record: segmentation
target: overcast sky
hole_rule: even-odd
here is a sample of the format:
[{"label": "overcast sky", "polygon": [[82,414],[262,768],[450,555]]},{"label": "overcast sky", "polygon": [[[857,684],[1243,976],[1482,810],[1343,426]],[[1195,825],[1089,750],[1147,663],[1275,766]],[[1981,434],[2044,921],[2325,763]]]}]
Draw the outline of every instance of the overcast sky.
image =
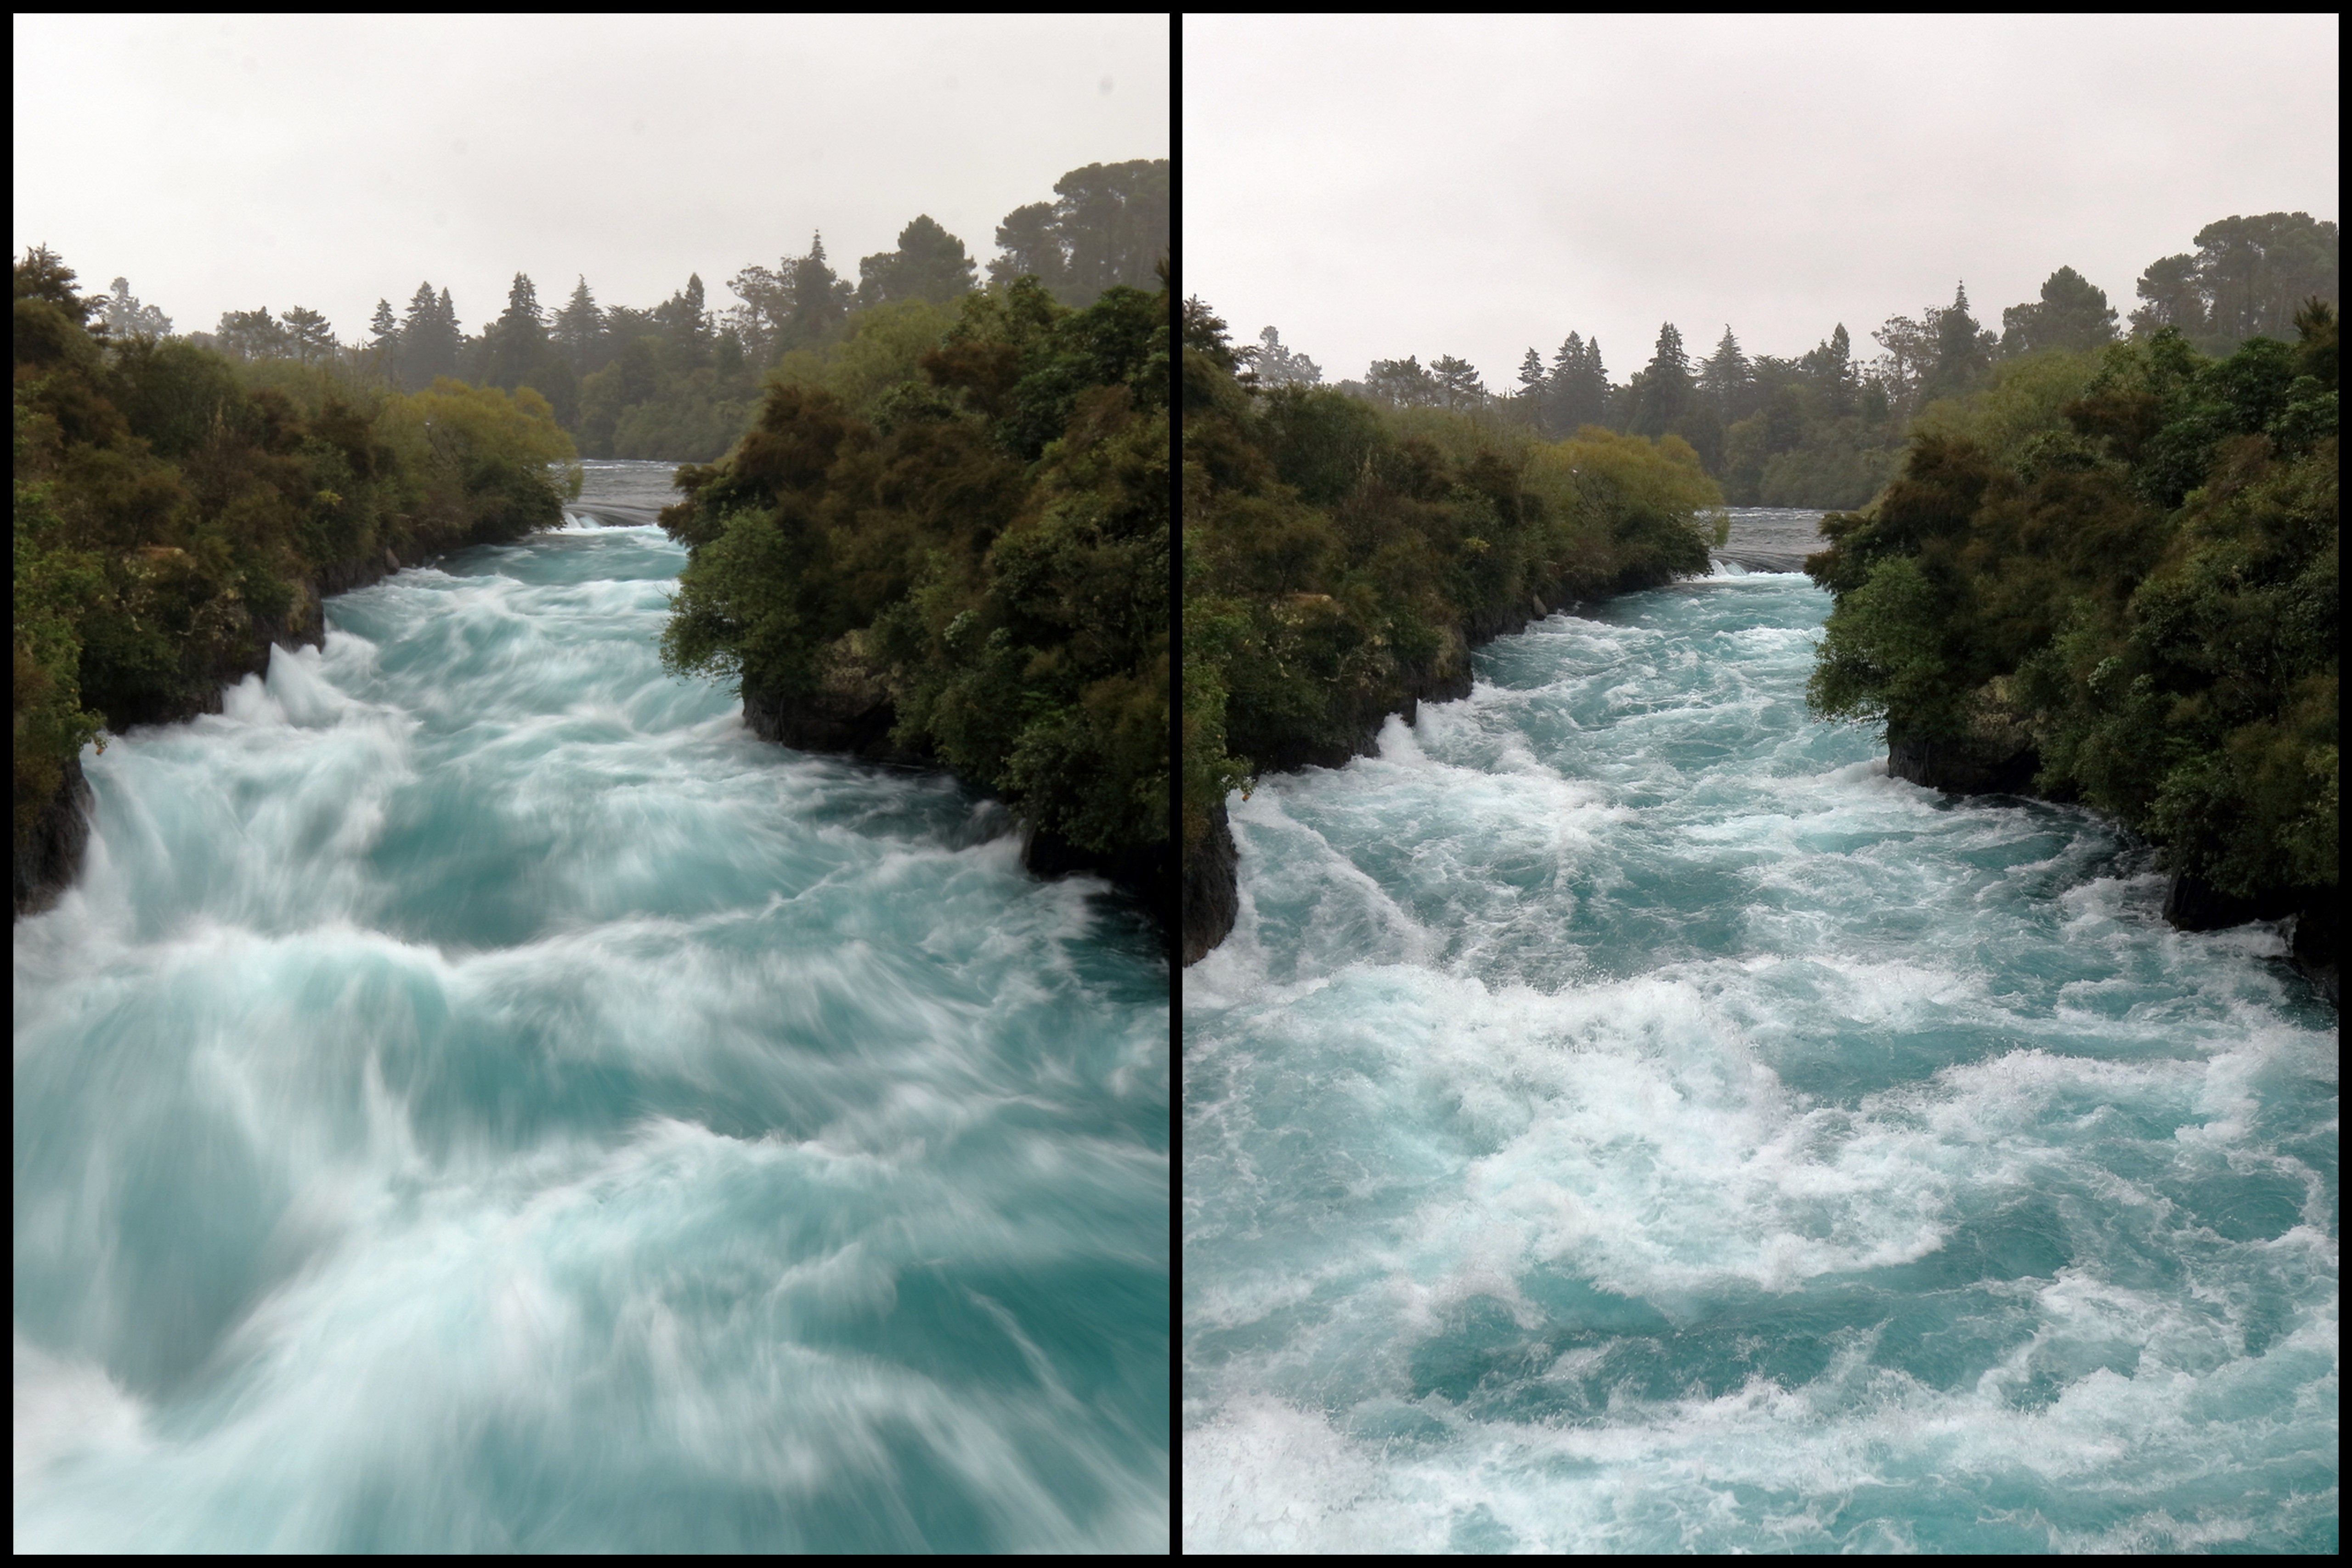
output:
[{"label": "overcast sky", "polygon": [[713,308],[734,302],[724,283],[745,265],[803,253],[819,226],[835,269],[854,280],[859,257],[891,248],[907,220],[928,212],[986,265],[997,221],[1076,166],[1170,155],[1170,26],[1165,16],[821,19],[727,16],[457,18],[18,16],[15,17],[15,250],[47,242],[96,291],[119,274],[184,331],[213,329],[224,310],[305,305],[325,312],[345,342],[361,337],[379,296],[402,308],[421,279],[448,288],[467,331],[497,316],[516,270],[530,273],[543,306],[559,306],[583,272],[601,302],[652,307],[699,271]]},{"label": "overcast sky", "polygon": [[1260,17],[1185,16],[1183,28],[1185,289],[1210,302],[1244,343],[1270,322],[1335,379],[1362,376],[1370,359],[1456,353],[1480,366],[1491,389],[1510,390],[1527,346],[1549,356],[1571,330],[1601,339],[1611,376],[1621,382],[1647,360],[1666,319],[1703,357],[1729,323],[1749,353],[1801,354],[1844,321],[1860,356],[1878,352],[1868,332],[1890,316],[1948,302],[1962,279],[1978,318],[1993,327],[2062,263],[2085,274],[2127,316],[2138,272],[2219,217],[2284,210],[2338,219],[2336,17],[1842,18]]}]

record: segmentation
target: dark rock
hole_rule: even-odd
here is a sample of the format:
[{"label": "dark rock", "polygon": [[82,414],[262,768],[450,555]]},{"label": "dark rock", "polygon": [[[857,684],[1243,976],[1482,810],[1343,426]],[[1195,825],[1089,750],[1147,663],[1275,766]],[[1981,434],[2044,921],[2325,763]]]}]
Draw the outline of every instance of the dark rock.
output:
[{"label": "dark rock", "polygon": [[77,757],[67,760],[60,786],[34,824],[26,842],[16,847],[15,860],[15,910],[16,917],[48,910],[79,874],[88,846],[92,794]]},{"label": "dark rock", "polygon": [[2289,932],[2291,957],[2297,967],[2313,982],[2331,1005],[2339,1005],[2338,903],[2335,889],[2323,889],[2323,893],[2293,917]]},{"label": "dark rock", "polygon": [[2163,910],[2164,920],[2177,929],[2194,932],[2225,929],[2259,920],[2278,920],[2296,912],[2302,901],[2294,890],[2266,890],[2253,898],[2244,898],[2224,893],[2200,878],[2177,873],[2168,885]]},{"label": "dark rock", "polygon": [[1182,900],[1181,961],[1185,966],[1198,961],[1224,940],[1236,921],[1238,910],[1237,848],[1231,833],[1227,810],[1222,802],[1213,809],[1206,840],[1187,856],[1183,870]]},{"label": "dark rock", "polygon": [[1054,832],[1033,828],[1027,833],[1023,848],[1023,865],[1030,873],[1051,880],[1081,872],[1102,876],[1121,892],[1137,900],[1151,917],[1164,942],[1171,944],[1174,923],[1167,851],[1164,845],[1133,847],[1113,853],[1087,849]]},{"label": "dark rock", "polygon": [[1978,742],[1904,736],[1889,731],[1889,774],[1955,795],[2027,794],[2042,764],[2038,753],[2031,748],[1989,747]]},{"label": "dark rock", "polygon": [[838,693],[795,699],[745,689],[743,701],[747,725],[762,739],[799,750],[852,756],[869,761],[917,765],[936,765],[936,759],[898,745],[889,739],[896,723],[894,706],[885,698],[867,702],[842,700]]},{"label": "dark rock", "polygon": [[2193,932],[2222,930],[2257,921],[2281,921],[2290,947],[2289,958],[2334,1005],[2338,997],[2338,900],[2336,889],[2306,887],[2261,889],[2252,898],[2224,893],[2199,877],[2176,873],[2168,888],[2162,915],[2174,928]]}]

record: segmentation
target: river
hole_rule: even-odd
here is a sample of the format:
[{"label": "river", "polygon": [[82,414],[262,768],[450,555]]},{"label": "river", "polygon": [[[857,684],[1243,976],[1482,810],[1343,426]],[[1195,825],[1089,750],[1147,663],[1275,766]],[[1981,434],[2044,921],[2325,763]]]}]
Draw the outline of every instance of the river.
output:
[{"label": "river", "polygon": [[[1810,720],[1801,695],[1827,598],[1801,576],[1722,565],[1713,578],[1570,609],[1480,650],[1472,696],[1386,726],[1378,757],[1266,780],[1233,805],[1243,897],[1233,937],[1184,975],[1181,1531],[1190,1551],[2329,1551],[2336,1549],[2336,1040],[2335,1014],[2291,968],[2271,925],[2191,936],[2167,928],[2151,855],[2079,808],[1946,796],[1889,777],[1874,734]],[[1725,553],[1801,552],[1803,529],[1749,516]]]},{"label": "river", "polygon": [[654,653],[683,552],[649,522],[668,494],[668,465],[596,462],[562,530],[458,554],[330,602],[325,648],[278,653],[212,717],[131,732],[84,759],[98,805],[87,871],[54,910],[16,927],[16,1548],[21,1552],[1167,1550],[1169,1535],[1169,973],[1156,938],[1099,880],[1027,878],[1003,812],[942,778],[797,754],[752,739],[719,686],[665,678]]}]

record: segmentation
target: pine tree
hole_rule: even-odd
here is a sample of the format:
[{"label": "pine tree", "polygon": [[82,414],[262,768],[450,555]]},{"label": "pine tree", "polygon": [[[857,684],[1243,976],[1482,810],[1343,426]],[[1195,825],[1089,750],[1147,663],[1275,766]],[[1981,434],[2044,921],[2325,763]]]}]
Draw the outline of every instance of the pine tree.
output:
[{"label": "pine tree", "polygon": [[1261,331],[1259,347],[1254,352],[1254,366],[1256,384],[1268,389],[1284,386],[1312,386],[1319,384],[1322,377],[1320,367],[1309,357],[1294,352],[1281,342],[1277,329],[1269,324]]},{"label": "pine tree", "polygon": [[1633,433],[1654,437],[1664,435],[1679,422],[1688,408],[1694,385],[1692,371],[1679,331],[1671,322],[1663,323],[1652,361],[1640,374],[1640,393],[1630,415],[1628,427]]},{"label": "pine tree", "polygon": [[1838,323],[1830,338],[1802,357],[1801,363],[1820,395],[1822,410],[1833,418],[1853,413],[1857,380],[1852,360],[1850,337],[1843,323]]},{"label": "pine tree", "polygon": [[1471,363],[1447,354],[1434,359],[1428,370],[1438,389],[1440,397],[1446,406],[1460,409],[1481,407],[1490,396],[1479,373]]},{"label": "pine tree", "polygon": [[1938,313],[1934,325],[1936,337],[1935,363],[1923,379],[1919,395],[1921,405],[1937,398],[1963,395],[1979,386],[1990,366],[1990,352],[1995,342],[1990,334],[1983,331],[1970,313],[1963,279],[1958,287],[1954,305]]},{"label": "pine tree", "polygon": [[400,326],[387,300],[380,298],[371,321],[368,350],[374,363],[376,373],[391,383],[397,384],[399,373]]},{"label": "pine tree", "polygon": [[1552,429],[1561,437],[1572,436],[1579,427],[1604,423],[1611,391],[1597,339],[1589,343],[1572,331],[1557,353],[1549,380]]},{"label": "pine tree", "polygon": [[526,274],[519,272],[514,276],[507,308],[488,330],[483,380],[488,384],[509,389],[524,384],[551,354],[542,310],[537,303],[534,285]]},{"label": "pine tree", "polygon": [[1546,370],[1540,354],[1530,345],[1526,351],[1517,378],[1520,384],[1520,391],[1517,395],[1523,405],[1532,416],[1538,433],[1546,433],[1544,421],[1547,381]]},{"label": "pine tree", "polygon": [[580,276],[572,298],[556,316],[552,336],[576,374],[586,375],[601,363],[598,356],[605,329],[604,317],[583,277]]},{"label": "pine tree", "polygon": [[285,311],[282,325],[287,334],[287,345],[296,357],[306,363],[322,363],[333,359],[339,347],[331,324],[320,313],[305,307],[298,306]]},{"label": "pine tree", "polygon": [[1041,202],[1019,207],[1009,213],[995,231],[994,241],[1002,254],[989,264],[988,274],[992,281],[1008,283],[1024,275],[1034,276],[1050,289],[1064,281],[1066,258],[1051,203]]},{"label": "pine tree", "polygon": [[105,333],[119,342],[138,336],[161,337],[172,332],[172,320],[158,309],[142,304],[131,292],[127,279],[120,277],[112,280],[110,295],[93,296],[90,302],[100,314]]},{"label": "pine tree", "polygon": [[854,294],[849,285],[839,279],[827,262],[820,231],[816,232],[808,256],[785,263],[786,291],[781,306],[776,345],[779,352],[818,347],[837,339]]},{"label": "pine tree", "polygon": [[441,289],[437,297],[429,282],[421,283],[409,304],[401,331],[404,364],[403,384],[411,390],[423,390],[436,377],[456,374],[462,339],[447,289]]},{"label": "pine tree", "polygon": [[1750,394],[1753,384],[1752,369],[1728,323],[1715,352],[1699,370],[1698,389],[1713,404],[1719,419],[1727,426],[1750,413]]}]

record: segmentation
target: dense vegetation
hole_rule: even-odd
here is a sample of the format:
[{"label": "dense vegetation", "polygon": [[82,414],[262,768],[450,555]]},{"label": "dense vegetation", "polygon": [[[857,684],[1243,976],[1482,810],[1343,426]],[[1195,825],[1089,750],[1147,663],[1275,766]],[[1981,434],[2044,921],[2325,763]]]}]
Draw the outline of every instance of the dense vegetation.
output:
[{"label": "dense vegetation", "polygon": [[[403,312],[379,300],[364,344],[343,349],[320,313],[299,306],[274,319],[267,309],[225,313],[215,332],[194,339],[237,359],[289,358],[362,368],[404,390],[424,390],[443,375],[507,390],[535,389],[585,456],[709,462],[743,435],[760,407],[765,373],[849,340],[865,311],[918,301],[949,305],[976,286],[979,269],[962,242],[926,214],[904,226],[893,249],[862,258],[855,285],[835,272],[818,233],[805,255],[744,268],[728,281],[739,303],[714,310],[698,273],[654,308],[603,307],[583,276],[560,309],[548,310],[528,274],[515,274],[504,310],[477,334],[466,333],[448,289],[420,282]],[[1031,275],[1060,303],[1083,308],[1112,287],[1152,288],[1152,264],[1170,248],[1169,164],[1165,159],[1088,165],[1060,177],[1054,200],[1014,208],[994,232],[1001,254],[987,266],[988,278],[1003,284]],[[168,332],[170,321],[137,301],[119,279],[108,317],[153,316],[140,331]]]},{"label": "dense vegetation", "polygon": [[[1592,424],[1637,436],[1682,437],[1734,505],[1853,508],[1869,500],[1895,473],[1915,419],[1938,403],[1981,390],[2000,363],[2056,349],[2089,351],[2118,340],[2117,314],[2104,291],[2064,266],[2044,281],[2038,298],[2004,310],[1999,334],[1977,321],[1962,284],[1949,304],[1893,318],[1871,333],[1882,352],[1865,362],[1843,322],[1801,356],[1748,355],[1728,325],[1707,357],[1697,360],[1673,322],[1663,324],[1649,361],[1622,384],[1611,381],[1599,342],[1571,331],[1549,362],[1528,347],[1508,395],[1490,391],[1477,368],[1455,356],[1374,361],[1362,383],[1340,383],[1341,389],[1390,406],[1482,410],[1556,440]],[[2337,300],[2337,226],[2297,212],[2224,218],[2198,232],[2195,250],[2155,261],[2140,276],[2129,331],[2141,340],[2168,326],[2206,354],[2225,356],[2253,336],[2285,337],[2301,300]],[[1267,386],[1318,384],[1321,369],[1266,328],[1257,346],[1242,351]]]},{"label": "dense vegetation", "polygon": [[753,721],[780,740],[939,761],[1003,797],[1025,822],[1159,900],[1165,881],[1168,830],[1170,305],[1163,269],[1157,295],[1113,284],[1079,310],[1058,304],[1034,277],[996,281],[947,307],[921,300],[877,305],[854,320],[845,341],[780,363],[752,428],[720,462],[680,470],[688,499],[662,514],[663,525],[691,549],[662,650],[669,668],[736,677]]},{"label": "dense vegetation", "polygon": [[1219,320],[1196,300],[1187,303],[1182,339],[1184,583],[1182,816],[1186,855],[1201,847],[1228,792],[1259,770],[1339,761],[1362,746],[1385,716],[1427,696],[1467,691],[1469,646],[1543,613],[1544,605],[1706,572],[1709,537],[1720,540],[1720,493],[1686,442],[1589,427],[1556,441],[1481,409],[1401,406],[1262,374],[1269,356],[1236,353]]},{"label": "dense vegetation", "polygon": [[2164,847],[2174,869],[2232,897],[2286,910],[2332,905],[2337,877],[2337,318],[2315,299],[2294,319],[2298,345],[2255,336],[2220,360],[2204,356],[2175,325],[2094,353],[2053,346],[2005,365],[1987,390],[1924,418],[1898,479],[1870,509],[1825,520],[1830,544],[1806,569],[1837,597],[1811,689],[1816,709],[1833,717],[1883,721],[1895,744],[1935,748],[1960,770],[2002,766],[2046,795],[2090,803]]},{"label": "dense vegetation", "polygon": [[85,745],[105,728],[186,716],[217,703],[219,682],[262,666],[272,640],[317,637],[320,594],[381,572],[388,550],[405,561],[471,542],[509,538],[559,521],[562,496],[551,468],[574,454],[539,394],[467,387],[448,379],[404,395],[321,365],[286,361],[240,363],[186,342],[116,336],[58,258],[37,247],[15,267],[15,779],[17,857]]}]

